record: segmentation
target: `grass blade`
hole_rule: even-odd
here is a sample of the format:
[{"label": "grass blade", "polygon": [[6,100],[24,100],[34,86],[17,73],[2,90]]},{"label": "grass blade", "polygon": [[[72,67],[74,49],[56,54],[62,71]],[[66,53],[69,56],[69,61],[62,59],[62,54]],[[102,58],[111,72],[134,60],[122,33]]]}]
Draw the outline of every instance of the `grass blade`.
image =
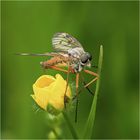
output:
[{"label": "grass blade", "polygon": [[74,139],[78,139],[78,137],[77,133],[70,120],[69,119],[69,118],[66,112],[64,110],[63,113],[64,118],[66,121],[70,131]]},{"label": "grass blade", "polygon": [[85,129],[84,138],[86,139],[90,139],[92,135],[93,128],[95,119],[96,109],[97,99],[99,91],[100,82],[101,72],[103,57],[103,47],[101,44],[100,49],[99,59],[98,66],[98,73],[99,77],[96,84],[95,94],[93,100],[90,112],[88,118]]}]

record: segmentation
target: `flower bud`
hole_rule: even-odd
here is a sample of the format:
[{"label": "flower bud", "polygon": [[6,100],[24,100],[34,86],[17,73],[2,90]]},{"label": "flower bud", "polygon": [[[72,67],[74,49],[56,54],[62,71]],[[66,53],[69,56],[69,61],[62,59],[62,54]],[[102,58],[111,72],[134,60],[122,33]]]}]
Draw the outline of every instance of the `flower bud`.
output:
[{"label": "flower bud", "polygon": [[[66,87],[66,82],[60,74],[56,74],[56,76],[55,77],[48,75],[44,75],[40,76],[37,80],[33,85],[33,89],[34,93],[35,94],[31,95],[32,97],[39,106],[43,109],[51,113],[56,115],[57,114],[64,109],[64,98]],[[69,86],[68,86],[66,94],[66,98],[70,99],[71,97],[71,91]]]}]

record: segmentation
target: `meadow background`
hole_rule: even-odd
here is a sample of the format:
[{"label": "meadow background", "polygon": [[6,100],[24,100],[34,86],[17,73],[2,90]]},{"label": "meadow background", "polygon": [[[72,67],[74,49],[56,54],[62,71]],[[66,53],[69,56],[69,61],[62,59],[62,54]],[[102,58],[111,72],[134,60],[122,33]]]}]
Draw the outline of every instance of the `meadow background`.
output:
[{"label": "meadow background", "polygon": [[[78,39],[86,50],[93,54],[93,59],[92,63],[96,65],[98,64],[99,47],[102,43],[104,47],[104,56],[100,91],[98,99],[96,118],[92,138],[105,139],[111,138],[124,139],[139,139],[139,66],[138,62],[139,54],[139,1],[118,1],[99,1],[101,2],[93,1],[76,1],[78,2],[71,1],[67,2],[61,1],[41,1],[43,2],[36,1],[1,1],[2,35],[2,72],[1,113],[1,124],[2,138],[15,139],[28,138],[46,138],[50,130],[48,127],[45,113],[40,111],[35,114],[34,103],[30,96],[33,92],[31,87],[38,77],[44,73],[39,64],[39,62],[48,59],[44,57],[25,57],[13,55],[16,53],[21,52],[43,53],[52,51],[51,39],[54,33],[59,32],[66,32],[72,35]],[[74,124],[74,110],[70,114],[70,118],[80,135],[81,134],[91,106],[92,100],[92,96],[85,90],[81,93],[78,114],[78,123]],[[72,138],[64,122],[62,126],[63,138]],[[57,72],[49,70],[47,74],[55,75]],[[86,81],[90,80],[91,76],[84,75]],[[91,86],[94,92],[95,85]],[[66,79],[66,74],[62,76]]]}]

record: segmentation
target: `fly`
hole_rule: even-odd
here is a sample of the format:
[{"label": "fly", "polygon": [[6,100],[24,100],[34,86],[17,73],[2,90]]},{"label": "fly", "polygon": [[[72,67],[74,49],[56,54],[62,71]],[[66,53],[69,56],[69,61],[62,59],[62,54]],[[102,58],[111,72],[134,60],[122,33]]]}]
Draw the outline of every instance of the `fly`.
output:
[{"label": "fly", "polygon": [[[19,55],[30,56],[28,55],[35,56],[51,56],[51,58],[50,59],[46,61],[40,62],[41,66],[45,69],[52,69],[60,71],[67,73],[67,82],[64,97],[64,103],[66,108],[67,97],[66,99],[67,86],[68,88],[69,74],[71,73],[76,74],[76,94],[74,98],[72,99],[77,99],[76,102],[76,110],[75,123],[77,120],[77,115],[78,99],[78,95],[80,91],[78,91],[79,83],[79,79],[81,75],[81,73],[79,72],[83,71],[86,73],[91,75],[95,77],[90,81],[91,82],[85,83],[83,77],[81,77],[82,82],[83,80],[84,88],[85,88],[92,94],[93,94],[88,87],[88,86],[94,82],[98,79],[98,74],[94,72],[87,70],[86,71],[86,67],[89,67],[90,69],[91,65],[92,56],[88,51],[87,53],[77,39],[67,33],[55,33],[52,39],[52,46],[54,50],[54,52],[47,53],[41,54],[24,53],[20,53]],[[67,66],[68,68],[67,70],[62,68],[61,66]]]}]

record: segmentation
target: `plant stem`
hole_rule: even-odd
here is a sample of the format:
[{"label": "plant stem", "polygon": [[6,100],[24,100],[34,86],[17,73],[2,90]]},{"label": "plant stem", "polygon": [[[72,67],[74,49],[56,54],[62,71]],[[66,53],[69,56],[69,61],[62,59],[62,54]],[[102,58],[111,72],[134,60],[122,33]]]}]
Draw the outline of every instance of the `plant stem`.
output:
[{"label": "plant stem", "polygon": [[92,135],[92,132],[94,124],[96,111],[97,97],[98,97],[100,82],[101,72],[103,57],[103,47],[101,44],[100,49],[99,59],[98,66],[98,73],[99,77],[96,84],[95,94],[93,100],[90,112],[88,118],[85,129],[84,138],[86,139],[90,139]]},{"label": "plant stem", "polygon": [[74,128],[70,120],[69,119],[69,118],[66,112],[64,110],[63,113],[64,118],[66,121],[70,131],[74,139],[78,139],[78,136],[75,129]]}]

